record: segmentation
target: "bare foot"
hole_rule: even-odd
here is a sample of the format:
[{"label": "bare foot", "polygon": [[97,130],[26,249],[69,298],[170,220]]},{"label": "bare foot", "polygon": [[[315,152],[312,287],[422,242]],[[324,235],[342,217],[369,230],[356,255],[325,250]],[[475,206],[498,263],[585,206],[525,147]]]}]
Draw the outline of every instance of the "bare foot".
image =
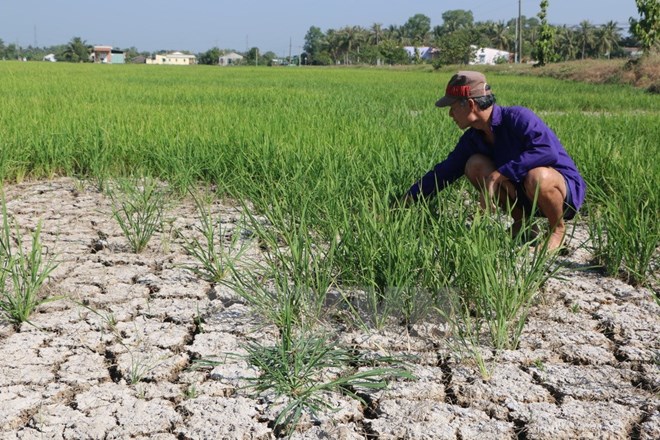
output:
[{"label": "bare foot", "polygon": [[552,251],[560,249],[562,246],[565,235],[565,227],[556,227],[551,233],[548,242],[548,251]]}]

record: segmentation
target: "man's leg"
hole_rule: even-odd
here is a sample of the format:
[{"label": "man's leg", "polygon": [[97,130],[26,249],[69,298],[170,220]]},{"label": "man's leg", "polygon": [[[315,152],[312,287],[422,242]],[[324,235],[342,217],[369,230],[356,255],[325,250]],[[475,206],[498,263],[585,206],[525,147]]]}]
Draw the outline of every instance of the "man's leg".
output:
[{"label": "man's leg", "polygon": [[[480,203],[483,209],[489,209],[493,207],[493,201],[487,192],[486,187],[486,181],[489,175],[496,170],[493,161],[485,155],[475,154],[470,157],[467,162],[465,168],[465,175],[475,188],[479,190],[480,196]],[[496,187],[494,196],[498,205],[505,210],[511,209],[511,214],[513,218],[514,222],[511,229],[514,235],[518,233],[522,225],[524,218],[524,212],[520,206],[514,205],[517,198],[516,188],[510,181],[506,180]]]},{"label": "man's leg", "polygon": [[537,205],[544,216],[548,219],[550,236],[548,246],[551,251],[560,247],[563,241],[566,230],[564,220],[564,201],[566,197],[566,183],[563,176],[553,168],[547,167],[539,167],[530,170],[524,181],[524,186],[527,197],[532,200],[537,196]]}]

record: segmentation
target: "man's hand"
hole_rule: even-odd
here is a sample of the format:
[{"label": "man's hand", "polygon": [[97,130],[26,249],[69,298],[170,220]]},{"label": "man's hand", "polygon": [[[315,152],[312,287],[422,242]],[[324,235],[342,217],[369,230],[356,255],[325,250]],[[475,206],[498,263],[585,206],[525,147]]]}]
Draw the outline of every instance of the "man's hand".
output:
[{"label": "man's hand", "polygon": [[488,200],[483,202],[485,205],[494,211],[499,203],[507,201],[504,200],[499,201],[506,195],[509,200],[515,200],[516,194],[511,192],[516,190],[512,185],[507,185],[504,183],[509,182],[509,179],[498,171],[495,170],[487,177],[485,182],[486,188],[485,194]]}]

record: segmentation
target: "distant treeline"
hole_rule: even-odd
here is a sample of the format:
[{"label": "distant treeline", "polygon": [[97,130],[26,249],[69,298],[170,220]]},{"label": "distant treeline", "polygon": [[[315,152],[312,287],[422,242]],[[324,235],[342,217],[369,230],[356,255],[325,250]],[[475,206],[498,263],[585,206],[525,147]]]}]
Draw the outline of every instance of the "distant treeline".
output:
[{"label": "distant treeline", "polygon": [[[493,21],[475,22],[471,10],[449,10],[442,14],[442,24],[431,27],[431,18],[422,14],[417,14],[409,18],[405,24],[384,26],[376,22],[368,28],[360,26],[346,26],[339,29],[329,29],[324,32],[319,27],[311,26],[305,36],[304,61],[310,64],[327,64],[376,63],[379,59],[386,63],[403,63],[411,57],[401,47],[408,46],[429,46],[439,48],[437,56],[442,64],[467,63],[472,59],[474,47],[488,47],[515,53],[518,47],[517,39],[518,19],[514,17],[508,21]],[[549,27],[554,35],[553,49],[555,61],[565,61],[588,58],[626,57],[625,47],[635,47],[638,41],[627,35],[628,29],[613,21],[598,25],[585,20],[576,26],[562,25]],[[520,52],[522,61],[537,59],[537,42],[540,36],[542,22],[538,18],[521,16],[520,23],[522,42]],[[424,62],[413,58],[412,62]]]},{"label": "distant treeline", "polygon": [[[448,10],[442,14],[442,24],[432,26],[431,18],[421,13],[411,17],[402,25],[384,26],[377,22],[368,27],[350,26],[322,31],[319,27],[311,26],[305,35],[303,52],[290,61],[285,57],[283,61],[319,65],[344,64],[401,64],[428,62],[443,64],[467,63],[473,59],[475,47],[488,47],[519,54],[522,62],[539,59],[538,39],[543,35],[543,23],[539,18],[522,16],[519,24],[517,16],[506,21],[474,21],[472,10]],[[576,25],[546,25],[552,36],[549,61],[567,61],[579,59],[623,57],[628,55],[627,48],[640,46],[633,32],[628,33],[638,22],[632,18],[629,28],[613,21],[597,25],[585,20]],[[69,43],[46,47],[22,47],[16,44],[5,44],[0,38],[0,59],[40,60],[52,53],[58,61],[88,62],[92,47],[80,37],[74,37]],[[278,56],[272,52],[262,52],[256,46],[245,52],[235,51],[245,56],[243,63],[264,65],[271,64]],[[428,46],[441,49],[434,55],[433,60],[426,60],[413,56],[404,50],[405,46]],[[215,47],[196,55],[200,64],[217,64],[219,56],[230,51]],[[127,62],[138,56],[148,57],[168,51],[163,50],[155,52],[141,51],[135,47],[123,48]]]}]

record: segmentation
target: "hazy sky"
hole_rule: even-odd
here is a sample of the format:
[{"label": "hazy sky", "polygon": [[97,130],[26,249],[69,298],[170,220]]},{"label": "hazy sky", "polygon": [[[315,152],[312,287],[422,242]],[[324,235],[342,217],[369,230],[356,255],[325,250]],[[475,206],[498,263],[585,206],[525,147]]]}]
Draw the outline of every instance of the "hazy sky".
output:
[{"label": "hazy sky", "polygon": [[[431,18],[432,26],[442,24],[442,12],[457,9],[472,10],[475,21],[496,20],[508,20],[518,14],[518,0],[465,0],[457,1],[435,0],[326,0],[322,1],[288,0],[85,0],[0,0],[0,37],[7,44],[47,46],[66,43],[77,35],[91,44],[105,44],[123,48],[134,46],[140,50],[153,51],[162,49],[201,52],[215,46],[240,50],[256,46],[263,52],[270,50],[279,55],[288,55],[290,40],[293,53],[299,53],[309,26],[317,26],[323,31],[348,25],[370,27],[373,23],[402,25],[413,15],[421,13]],[[550,0],[548,15],[550,23],[573,25],[587,19],[593,24],[602,24],[611,20],[628,30],[628,17],[638,16],[634,0]],[[528,17],[538,14],[540,0],[522,0],[522,14]]]}]

